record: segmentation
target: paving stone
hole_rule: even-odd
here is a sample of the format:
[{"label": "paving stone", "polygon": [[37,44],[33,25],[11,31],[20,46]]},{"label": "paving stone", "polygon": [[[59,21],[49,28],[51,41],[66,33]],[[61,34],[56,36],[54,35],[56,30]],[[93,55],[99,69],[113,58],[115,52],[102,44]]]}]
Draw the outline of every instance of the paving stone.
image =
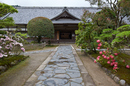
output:
[{"label": "paving stone", "polygon": [[80,77],[80,75],[82,74],[78,73],[67,72],[67,75],[68,73],[71,78],[76,78]]},{"label": "paving stone", "polygon": [[50,68],[54,66],[55,65],[47,65],[46,68]]},{"label": "paving stone", "polygon": [[68,82],[68,83],[63,86],[70,86],[70,82]]},{"label": "paving stone", "polygon": [[39,84],[35,84],[35,86],[44,86],[46,85]]},{"label": "paving stone", "polygon": [[54,80],[46,80],[48,81],[44,81],[43,84],[49,86],[56,86],[56,84]]},{"label": "paving stone", "polygon": [[57,68],[59,66],[55,65],[54,64],[53,68]]},{"label": "paving stone", "polygon": [[40,76],[39,75],[38,80],[43,80],[48,79],[44,76]]},{"label": "paving stone", "polygon": [[70,67],[78,67],[78,65],[76,64],[74,65],[70,65]]},{"label": "paving stone", "polygon": [[83,80],[80,76],[80,78],[69,79],[72,81],[77,83],[81,83]]},{"label": "paving stone", "polygon": [[79,70],[79,68],[77,67],[71,67],[71,69],[75,70]]},{"label": "paving stone", "polygon": [[43,76],[48,77],[52,77],[56,74],[54,73],[44,73]]},{"label": "paving stone", "polygon": [[58,67],[55,69],[68,69],[70,67]]},{"label": "paving stone", "polygon": [[68,79],[71,77],[66,74],[58,74],[53,77],[57,78]]},{"label": "paving stone", "polygon": [[77,73],[81,72],[78,70],[66,69],[67,72],[79,72]]},{"label": "paving stone", "polygon": [[58,66],[63,67],[69,67],[71,65],[67,64],[62,64],[64,63],[60,64],[57,64]]},{"label": "paving stone", "polygon": [[45,85],[50,86],[58,86],[56,85],[61,86],[62,86],[68,83],[69,80],[65,79],[52,78],[50,78],[46,80],[42,83]]},{"label": "paving stone", "polygon": [[44,70],[46,71],[47,70],[51,71],[51,70],[55,69],[53,68],[46,67]]},{"label": "paving stone", "polygon": [[64,73],[67,72],[63,69],[55,69],[55,73]]},{"label": "paving stone", "polygon": [[83,86],[83,85],[73,82],[71,82],[71,86]]}]

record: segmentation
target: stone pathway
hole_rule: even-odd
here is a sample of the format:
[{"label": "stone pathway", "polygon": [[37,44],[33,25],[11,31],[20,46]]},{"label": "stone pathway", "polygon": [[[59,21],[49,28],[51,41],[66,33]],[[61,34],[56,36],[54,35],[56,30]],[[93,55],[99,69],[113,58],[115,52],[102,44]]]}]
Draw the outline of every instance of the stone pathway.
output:
[{"label": "stone pathway", "polygon": [[47,65],[42,71],[39,77],[38,76],[37,83],[36,82],[35,86],[84,86],[83,77],[82,79],[81,73],[77,64],[74,56],[72,50],[71,46],[59,46],[57,51]]}]

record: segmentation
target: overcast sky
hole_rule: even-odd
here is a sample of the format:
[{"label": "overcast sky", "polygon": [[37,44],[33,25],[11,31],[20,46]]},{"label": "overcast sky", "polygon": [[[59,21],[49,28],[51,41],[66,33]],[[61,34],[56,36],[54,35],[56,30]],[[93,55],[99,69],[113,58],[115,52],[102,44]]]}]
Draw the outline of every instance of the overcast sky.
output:
[{"label": "overcast sky", "polygon": [[43,6],[48,7],[65,7],[63,6],[72,7],[90,7],[90,6],[89,2],[88,2],[84,0],[0,0],[0,2],[5,3],[10,5],[14,5],[27,6],[41,6],[45,7]]}]

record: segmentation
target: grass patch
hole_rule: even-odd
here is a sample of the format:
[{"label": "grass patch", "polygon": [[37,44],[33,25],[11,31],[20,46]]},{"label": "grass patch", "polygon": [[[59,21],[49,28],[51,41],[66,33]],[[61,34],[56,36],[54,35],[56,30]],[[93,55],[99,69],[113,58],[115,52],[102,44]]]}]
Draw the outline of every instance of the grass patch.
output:
[{"label": "grass patch", "polygon": [[[120,78],[120,79],[124,79],[129,85],[130,83],[130,69],[128,69],[124,66],[126,66],[123,62],[119,62],[119,67],[118,65],[119,69],[118,68],[117,72],[113,71],[113,67],[106,63],[101,63],[101,65],[109,70],[114,74]],[[126,63],[130,63],[130,55],[129,55],[122,53],[120,54],[119,54],[117,59],[121,59],[122,57],[123,61],[124,59]],[[101,55],[98,53],[91,53],[90,55],[96,59],[97,57],[97,56]]]},{"label": "grass patch", "polygon": [[47,45],[44,47],[57,47],[59,45]]},{"label": "grass patch", "polygon": [[25,61],[22,61],[18,64],[12,67],[11,67],[6,71],[0,75],[0,84],[7,82],[6,81],[10,76],[11,75],[16,74],[16,72],[21,70],[21,68],[22,68],[27,65],[28,65],[27,59],[23,60]]},{"label": "grass patch", "polygon": [[0,66],[4,67],[4,68],[0,70],[0,74],[6,71],[10,68],[16,65],[22,61],[23,61],[30,56],[18,55],[11,55],[13,56],[8,56],[10,57],[0,59]]}]

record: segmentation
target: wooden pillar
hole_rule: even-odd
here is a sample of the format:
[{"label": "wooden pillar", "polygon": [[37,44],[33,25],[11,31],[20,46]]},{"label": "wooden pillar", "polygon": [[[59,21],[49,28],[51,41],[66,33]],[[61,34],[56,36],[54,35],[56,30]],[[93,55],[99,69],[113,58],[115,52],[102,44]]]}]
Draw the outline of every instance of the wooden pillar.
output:
[{"label": "wooden pillar", "polygon": [[57,41],[59,44],[59,31],[57,31]]},{"label": "wooden pillar", "polygon": [[57,40],[59,40],[59,31],[57,31]]}]

